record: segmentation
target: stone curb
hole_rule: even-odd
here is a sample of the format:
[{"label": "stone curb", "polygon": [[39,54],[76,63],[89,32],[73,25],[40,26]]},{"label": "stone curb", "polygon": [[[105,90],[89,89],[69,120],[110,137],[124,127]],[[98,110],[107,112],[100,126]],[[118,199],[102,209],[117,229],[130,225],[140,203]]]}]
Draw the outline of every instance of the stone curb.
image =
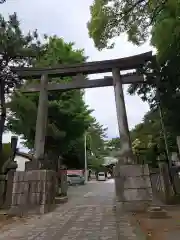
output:
[{"label": "stone curb", "polygon": [[59,204],[68,202],[68,197],[66,196],[64,197],[56,197],[55,200],[55,204]]}]

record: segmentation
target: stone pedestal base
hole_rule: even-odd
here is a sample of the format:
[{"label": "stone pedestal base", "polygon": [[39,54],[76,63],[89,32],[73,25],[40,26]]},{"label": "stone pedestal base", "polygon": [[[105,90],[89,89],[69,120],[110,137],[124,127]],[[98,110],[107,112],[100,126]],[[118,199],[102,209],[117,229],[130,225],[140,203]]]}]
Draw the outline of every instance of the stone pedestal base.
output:
[{"label": "stone pedestal base", "polygon": [[160,207],[152,207],[148,209],[148,212],[149,218],[159,219],[163,219],[168,218],[167,211],[166,211]]},{"label": "stone pedestal base", "polygon": [[152,203],[152,189],[148,165],[124,165],[116,164],[114,173],[115,177],[116,199],[116,204],[124,210],[127,211],[142,211],[147,209]]},{"label": "stone pedestal base", "polygon": [[55,204],[56,186],[56,172],[49,170],[31,170],[33,171],[15,172],[13,182],[12,203],[8,214],[17,215],[24,215],[28,213],[35,214],[41,214],[45,213],[49,211],[53,208]]}]

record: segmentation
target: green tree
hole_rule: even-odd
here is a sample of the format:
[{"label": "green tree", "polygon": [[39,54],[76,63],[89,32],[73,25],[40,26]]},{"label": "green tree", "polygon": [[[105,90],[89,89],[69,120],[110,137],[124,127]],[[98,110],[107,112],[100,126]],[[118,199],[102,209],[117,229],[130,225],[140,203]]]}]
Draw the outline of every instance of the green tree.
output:
[{"label": "green tree", "polygon": [[[71,141],[71,145],[68,149],[68,155],[66,158],[66,162],[69,167],[74,168],[84,168],[85,166],[85,140],[86,142],[86,150],[88,166],[89,167],[93,166],[92,162],[98,164],[96,165],[101,165],[101,160],[105,153],[104,148],[104,138],[106,129],[105,129],[97,122],[95,118],[91,117],[90,118],[90,123],[88,128],[84,133],[83,135],[73,141]],[[74,160],[77,159],[77,161]]]},{"label": "green tree", "polygon": [[0,117],[0,154],[2,150],[2,136],[4,131],[4,127],[6,119],[6,101],[11,94],[14,88],[18,87],[22,84],[22,80],[19,79],[16,75],[12,73],[10,67],[13,66],[28,66],[32,64],[34,58],[36,58],[40,55],[41,51],[41,45],[38,39],[38,35],[36,31],[32,33],[29,32],[26,36],[21,30],[19,22],[15,13],[12,15],[10,15],[7,21],[0,15],[0,70],[0,106],[1,110]]},{"label": "green tree", "polygon": [[119,137],[115,137],[117,138],[112,138],[112,139],[105,142],[106,156],[117,157],[119,151],[121,147],[121,141]]},{"label": "green tree", "polygon": [[[179,68],[180,54],[180,47],[179,43],[180,37],[180,5],[178,0],[162,0],[158,1],[144,0],[130,0],[126,1],[120,0],[95,0],[91,8],[91,19],[88,25],[89,34],[91,38],[93,38],[95,45],[98,49],[102,49],[106,47],[113,47],[111,40],[122,33],[127,33],[129,41],[130,41],[137,45],[144,43],[149,37],[152,45],[157,49],[157,61],[153,60],[137,70],[139,72],[144,75],[147,81],[147,84],[134,84],[129,87],[128,92],[131,94],[137,93],[143,100],[149,103],[152,112],[148,115],[153,118],[152,114],[155,110],[157,113],[160,105],[164,123],[167,132],[169,148],[175,147],[175,142],[176,136],[180,134],[180,130],[179,123],[180,119],[177,113],[179,111],[180,99],[180,72]],[[139,145],[145,143],[137,137],[134,143],[136,150]],[[147,122],[138,126],[135,132],[139,131],[138,129],[142,127],[148,126]],[[162,137],[158,136],[157,139],[158,142],[162,142]],[[160,151],[164,151],[162,147]],[[150,127],[147,128],[153,131]]]},{"label": "green tree", "polygon": [[148,63],[140,69],[138,71],[145,76],[146,80],[147,80],[147,84],[133,84],[128,88],[128,92],[132,95],[136,93],[140,96],[143,101],[147,101],[149,104],[151,109],[157,109],[161,106],[161,109],[165,126],[168,130],[173,133],[175,137],[180,134],[180,129],[179,124],[180,118],[177,113],[179,108],[180,102],[180,96],[179,92],[180,86],[180,71],[178,65],[180,59],[179,55],[180,49],[178,49],[178,42],[174,42],[174,48],[175,49],[171,48],[171,55],[167,58],[166,62],[161,63],[158,67],[153,61]]},{"label": "green tree", "polygon": [[158,0],[160,1],[152,0],[95,0],[90,8],[91,18],[87,25],[88,27],[90,37],[94,40],[95,45],[98,49],[102,49],[108,47],[113,47],[113,44],[111,44],[111,40],[122,33],[127,33],[129,41],[130,41],[138,45],[145,42],[148,38],[151,31],[151,27],[156,23],[156,19],[159,15],[163,9],[167,8],[170,4],[177,8],[178,0]]},{"label": "green tree", "polygon": [[[157,157],[161,155],[161,156],[166,157],[166,151],[165,146],[164,135],[161,124],[159,113],[157,109],[153,109],[146,113],[145,115],[142,122],[136,125],[130,132],[131,139],[133,152],[135,155],[137,163],[147,163],[151,166],[156,167],[157,165]],[[120,148],[120,143],[121,139],[118,137],[112,139],[106,143],[106,146],[108,146],[108,154],[106,155],[116,156],[118,151]],[[169,148],[169,150],[173,152],[177,150],[177,148],[174,136],[172,133],[171,128],[167,128],[167,140]]]},{"label": "green tree", "polygon": [[95,118],[93,118],[92,121],[93,121],[86,132],[87,146],[89,153],[92,153],[98,157],[99,156],[104,155],[104,140],[106,136],[106,131],[107,129],[105,128],[97,122]]},{"label": "green tree", "polygon": [[91,156],[89,159],[88,168],[89,168],[95,171],[101,171],[106,168],[104,167],[103,166],[104,160],[102,156],[100,157]]},{"label": "green tree", "polygon": [[160,63],[165,63],[173,56],[177,54],[177,49],[179,49],[180,30],[180,7],[179,0],[169,0],[163,7],[161,11],[156,17],[156,21],[152,28],[151,35],[151,42],[153,46],[157,49],[158,55],[158,59]]},{"label": "green tree", "polygon": [[[49,104],[47,133],[45,147],[46,154],[50,155],[53,163],[56,163],[57,158],[61,155],[65,160],[66,164],[71,167],[82,166],[84,157],[84,141],[83,137],[86,130],[96,122],[91,116],[92,109],[91,111],[83,100],[84,90],[71,90],[73,91],[59,92],[49,92],[48,94]],[[8,129],[13,132],[19,135],[22,135],[25,140],[25,144],[28,148],[33,149],[34,143],[36,120],[39,93],[25,94],[19,91],[12,96],[9,106],[12,114],[8,118]],[[34,63],[37,66],[52,66],[63,63],[67,64],[78,63],[82,62],[86,60],[83,50],[76,50],[73,43],[66,43],[61,39],[55,36],[47,39],[47,41],[42,48],[45,49],[44,55]],[[57,78],[53,80],[57,82],[64,81],[71,81],[71,77],[67,77],[65,78]]]},{"label": "green tree", "polygon": [[107,142],[106,146],[108,149],[117,150],[120,148],[120,138],[118,137],[114,138],[111,139],[111,140]]},{"label": "green tree", "polygon": [[[136,125],[134,129],[132,129],[131,134],[132,144],[133,150],[139,162],[145,162],[153,166],[156,166],[157,162],[157,160],[156,162],[158,156],[162,155],[166,157],[166,152],[164,134],[162,128],[159,114],[158,110],[150,110],[144,117],[143,122],[137,125]],[[173,135],[171,131],[170,132],[168,127],[167,130],[167,143],[168,141],[169,150],[173,152],[177,150],[176,143]]]},{"label": "green tree", "polygon": [[179,111],[180,99],[179,91],[180,87],[180,72],[179,68],[180,52],[180,47],[179,43],[180,37],[180,23],[179,19],[180,15],[180,7],[177,0],[173,1],[169,1],[164,7],[156,18],[156,22],[152,28],[152,35],[151,40],[152,44],[156,47],[158,54],[158,66],[153,61],[149,63],[144,66],[139,71],[146,76],[147,82],[149,84],[134,84],[130,86],[128,90],[130,94],[136,93],[145,101],[149,101],[150,107],[154,109],[161,105],[163,116],[163,120],[168,131],[172,133],[174,139],[180,134],[180,130],[179,123],[180,119],[177,113]]}]

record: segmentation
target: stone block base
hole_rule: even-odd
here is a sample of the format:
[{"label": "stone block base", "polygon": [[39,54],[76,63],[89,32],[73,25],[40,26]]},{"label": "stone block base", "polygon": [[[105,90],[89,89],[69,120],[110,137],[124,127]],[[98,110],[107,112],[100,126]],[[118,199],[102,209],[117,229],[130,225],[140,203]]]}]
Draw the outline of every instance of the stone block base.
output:
[{"label": "stone block base", "polygon": [[18,206],[11,206],[9,210],[8,211],[8,215],[15,216],[23,216],[36,215],[36,214],[38,215],[45,214],[54,210],[56,206],[57,205],[53,204],[51,205],[39,205],[29,206],[28,204],[27,208]]},{"label": "stone block base", "polygon": [[159,219],[163,219],[168,218],[167,211],[166,211],[160,207],[152,207],[148,209],[148,212],[149,218]]},{"label": "stone block base", "polygon": [[143,211],[147,209],[152,203],[152,189],[148,165],[123,165],[117,164],[115,167],[115,177],[116,199],[116,204],[120,204],[124,211]]},{"label": "stone block base", "polygon": [[121,209],[121,211],[130,212],[146,212],[149,207],[151,206],[152,202],[150,201],[133,201],[133,202],[131,201],[123,202],[116,200],[115,206],[117,209]]},{"label": "stone block base", "polygon": [[12,203],[8,214],[17,215],[24,215],[28,213],[36,214],[42,214],[51,211],[55,204],[56,186],[56,174],[54,171],[46,170],[30,170],[32,171],[15,172],[13,182]]},{"label": "stone block base", "polygon": [[56,204],[60,204],[68,202],[68,197],[66,196],[62,197],[57,197],[55,198],[55,202]]}]

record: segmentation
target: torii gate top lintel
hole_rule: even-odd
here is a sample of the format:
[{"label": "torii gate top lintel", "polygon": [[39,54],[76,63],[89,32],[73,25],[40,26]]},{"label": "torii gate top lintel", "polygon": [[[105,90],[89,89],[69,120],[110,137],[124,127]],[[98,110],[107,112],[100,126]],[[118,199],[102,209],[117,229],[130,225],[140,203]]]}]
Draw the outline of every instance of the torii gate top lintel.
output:
[{"label": "torii gate top lintel", "polygon": [[13,72],[17,73],[19,77],[26,78],[37,79],[41,77],[42,75],[46,74],[50,77],[57,77],[74,76],[78,74],[92,74],[109,72],[113,71],[111,70],[117,68],[120,70],[130,70],[138,68],[138,67],[146,62],[151,60],[153,58],[152,54],[152,50],[151,52],[147,52],[142,54],[132,56],[118,59],[99,61],[82,63],[70,65],[60,65],[56,67],[38,68],[31,67],[15,68],[17,67],[11,68]]}]

